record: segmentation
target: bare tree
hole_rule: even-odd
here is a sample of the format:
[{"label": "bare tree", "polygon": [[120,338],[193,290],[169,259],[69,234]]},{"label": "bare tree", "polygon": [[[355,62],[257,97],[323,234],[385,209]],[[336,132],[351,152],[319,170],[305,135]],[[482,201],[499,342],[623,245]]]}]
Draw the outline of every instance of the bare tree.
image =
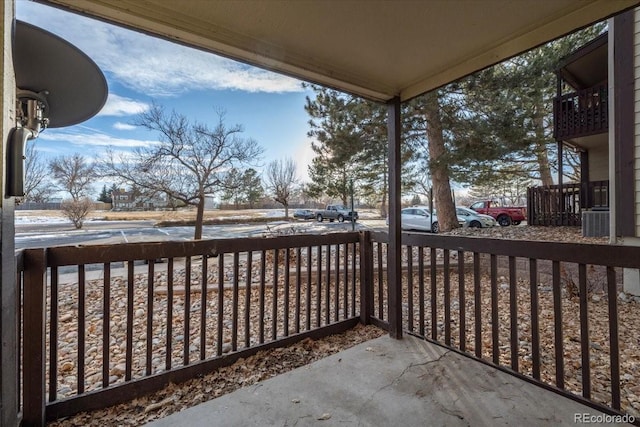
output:
[{"label": "bare tree", "polygon": [[50,185],[47,180],[48,174],[48,170],[47,165],[36,148],[35,140],[26,144],[24,170],[24,199],[28,201],[39,202],[46,202],[51,192]]},{"label": "bare tree", "polygon": [[292,159],[287,158],[283,160],[274,160],[267,166],[266,181],[267,187],[273,196],[275,201],[281,204],[285,207],[285,217],[288,217],[288,211],[289,201],[294,189],[295,184],[297,183],[296,170],[296,164]]},{"label": "bare tree", "polygon": [[96,165],[80,154],[77,153],[70,156],[64,156],[58,157],[52,160],[49,165],[54,179],[59,185],[61,189],[68,192],[73,200],[77,201],[88,194],[91,190],[91,186],[96,176]]},{"label": "bare tree", "polygon": [[68,219],[72,221],[76,229],[81,229],[83,225],[84,220],[90,211],[92,206],[92,203],[90,199],[86,197],[82,197],[84,198],[76,199],[66,200],[61,203],[61,208],[62,212]]},{"label": "bare tree", "polygon": [[205,195],[225,190],[226,174],[234,168],[258,162],[263,150],[254,139],[241,138],[242,129],[241,125],[229,126],[225,124],[225,114],[220,109],[217,113],[217,121],[212,128],[204,124],[190,122],[186,116],[174,112],[166,113],[162,106],[154,104],[152,108],[137,117],[134,124],[158,133],[159,143],[139,148],[130,153],[120,154],[110,151],[100,166],[102,176],[112,176],[147,193],[156,192],[166,194],[168,199],[197,207],[194,239],[201,239],[205,200]]}]

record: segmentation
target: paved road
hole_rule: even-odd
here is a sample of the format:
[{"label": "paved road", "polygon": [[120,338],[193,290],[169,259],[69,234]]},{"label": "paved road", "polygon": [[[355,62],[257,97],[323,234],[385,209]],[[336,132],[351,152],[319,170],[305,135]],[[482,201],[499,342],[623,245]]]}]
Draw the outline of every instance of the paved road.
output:
[{"label": "paved road", "polygon": [[[193,226],[167,227],[153,227],[153,221],[92,221],[86,223],[82,230],[75,230],[71,225],[58,223],[26,224],[16,224],[16,249],[86,244],[107,244],[133,242],[172,241],[188,240],[193,238]],[[346,231],[351,230],[351,223],[331,223],[327,222],[319,223],[313,221],[279,222],[252,224],[238,224],[207,226],[203,227],[203,239],[252,237],[293,233],[312,233],[316,234],[342,230]],[[386,227],[383,220],[363,220],[355,224],[356,230],[373,228],[378,229]]]}]

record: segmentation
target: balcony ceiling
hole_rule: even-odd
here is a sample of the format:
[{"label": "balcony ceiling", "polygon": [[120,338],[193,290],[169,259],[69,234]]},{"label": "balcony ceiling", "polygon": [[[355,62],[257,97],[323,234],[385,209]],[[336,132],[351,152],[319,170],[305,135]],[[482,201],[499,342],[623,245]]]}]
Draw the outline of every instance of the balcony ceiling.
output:
[{"label": "balcony ceiling", "polygon": [[571,85],[576,90],[586,89],[607,81],[608,71],[608,34],[605,33],[580,48],[561,60],[557,71],[565,81]]},{"label": "balcony ceiling", "polygon": [[282,1],[276,0],[216,1],[194,0],[38,0],[46,3],[100,18],[213,52],[254,65],[384,102],[398,95],[403,101],[601,19],[638,4],[638,0],[511,0],[351,1]]}]

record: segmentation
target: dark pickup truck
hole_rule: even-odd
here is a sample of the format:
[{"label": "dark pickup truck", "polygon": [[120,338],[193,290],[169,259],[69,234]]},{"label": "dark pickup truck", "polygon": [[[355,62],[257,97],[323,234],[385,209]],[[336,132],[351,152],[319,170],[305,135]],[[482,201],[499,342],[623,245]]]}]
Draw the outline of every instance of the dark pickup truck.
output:
[{"label": "dark pickup truck", "polygon": [[358,219],[358,214],[356,211],[352,211],[348,208],[343,205],[327,205],[325,210],[318,210],[316,213],[316,218],[318,222],[323,222],[324,219],[327,219],[332,222],[336,219],[338,222],[351,221],[353,217],[354,221]]}]

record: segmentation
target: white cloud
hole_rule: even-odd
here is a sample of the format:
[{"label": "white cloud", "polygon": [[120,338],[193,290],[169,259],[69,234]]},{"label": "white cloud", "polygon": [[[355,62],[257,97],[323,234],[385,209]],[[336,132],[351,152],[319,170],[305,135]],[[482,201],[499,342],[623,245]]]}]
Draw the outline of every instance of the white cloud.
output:
[{"label": "white cloud", "polygon": [[52,8],[24,1],[18,1],[16,10],[18,18],[39,26],[64,38],[81,49],[93,59],[107,75],[112,77],[131,89],[152,96],[173,96],[196,89],[229,89],[253,92],[296,92],[302,90],[300,82],[295,79],[246,65],[205,52],[189,48],[98,21],[88,19]]},{"label": "white cloud", "polygon": [[101,133],[77,133],[60,131],[52,132],[47,131],[40,134],[39,140],[57,142],[66,142],[71,144],[80,146],[103,147],[117,147],[126,148],[145,147],[157,144],[159,141],[147,140],[143,140],[123,138],[117,138]]},{"label": "white cloud", "polygon": [[127,123],[117,122],[115,123],[114,123],[113,127],[118,130],[132,130],[136,129],[136,126]]},{"label": "white cloud", "polygon": [[149,109],[150,105],[146,103],[110,93],[104,106],[97,116],[126,116],[138,114]]}]

